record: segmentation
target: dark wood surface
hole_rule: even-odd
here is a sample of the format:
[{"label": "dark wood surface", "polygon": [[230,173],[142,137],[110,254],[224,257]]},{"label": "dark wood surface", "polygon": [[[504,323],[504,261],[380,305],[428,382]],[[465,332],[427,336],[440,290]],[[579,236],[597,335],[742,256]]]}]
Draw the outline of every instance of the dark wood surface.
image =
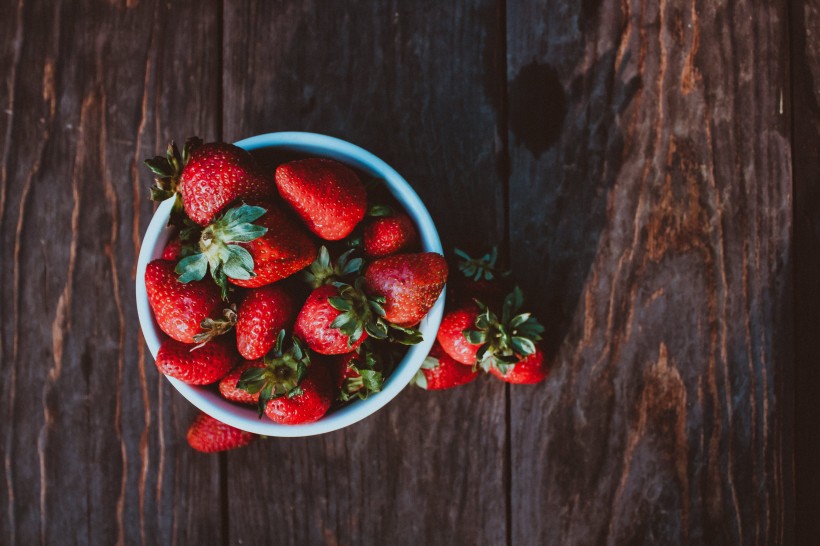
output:
[{"label": "dark wood surface", "polygon": [[[818,520],[817,473],[804,472],[819,455],[806,417],[817,397],[820,209],[820,49],[817,42],[820,6],[816,0],[784,2],[477,0],[466,2],[175,1],[129,0],[62,2],[0,0],[0,296],[4,319],[0,327],[2,494],[0,498],[0,544],[599,544],[791,544]],[[152,212],[142,160],[190,133],[225,141],[278,130],[316,131],[347,139],[376,153],[404,175],[428,205],[446,245],[477,251],[498,243],[547,330],[553,376],[538,387],[510,387],[488,378],[451,392],[427,393],[409,387],[379,413],[345,430],[310,439],[264,439],[243,450],[210,457],[191,451],[183,436],[195,411],[158,373],[138,331],[133,284],[138,245]]]}]

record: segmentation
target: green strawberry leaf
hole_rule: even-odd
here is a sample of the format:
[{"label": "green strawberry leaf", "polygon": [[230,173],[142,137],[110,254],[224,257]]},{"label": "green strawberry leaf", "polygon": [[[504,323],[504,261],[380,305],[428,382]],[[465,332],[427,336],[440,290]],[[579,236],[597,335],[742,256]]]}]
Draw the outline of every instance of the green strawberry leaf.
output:
[{"label": "green strawberry leaf", "polygon": [[186,283],[202,280],[206,274],[208,269],[208,259],[205,254],[199,253],[184,258],[179,261],[175,268],[175,272],[180,275],[179,282]]}]

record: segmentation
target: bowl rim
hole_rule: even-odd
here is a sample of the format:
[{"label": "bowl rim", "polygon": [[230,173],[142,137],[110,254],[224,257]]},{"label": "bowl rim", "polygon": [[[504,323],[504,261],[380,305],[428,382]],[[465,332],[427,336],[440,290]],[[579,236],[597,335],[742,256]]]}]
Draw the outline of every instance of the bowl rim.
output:
[{"label": "bowl rim", "polygon": [[[242,407],[223,398],[208,387],[191,386],[171,377],[165,376],[179,392],[198,409],[219,420],[240,429],[262,435],[280,437],[301,437],[322,434],[350,426],[373,414],[395,398],[410,382],[432,347],[443,315],[446,287],[419,326],[424,338],[422,342],[409,348],[404,357],[387,380],[382,390],[364,400],[358,400],[312,423],[296,425],[277,424],[265,418],[257,419],[255,410],[251,407]],[[350,142],[318,133],[288,131],[261,134],[235,142],[237,146],[249,151],[264,148],[277,148],[335,159],[386,181],[391,194],[402,204],[418,229],[423,251],[443,254],[440,238],[428,210],[408,182],[388,164],[370,152]],[[166,226],[173,202],[173,197],[162,202],[156,210],[141,242],[136,274],[136,300],[141,332],[154,359],[160,345],[167,336],[160,330],[153,316],[148,301],[144,278],[147,263],[160,256],[171,231]]]}]

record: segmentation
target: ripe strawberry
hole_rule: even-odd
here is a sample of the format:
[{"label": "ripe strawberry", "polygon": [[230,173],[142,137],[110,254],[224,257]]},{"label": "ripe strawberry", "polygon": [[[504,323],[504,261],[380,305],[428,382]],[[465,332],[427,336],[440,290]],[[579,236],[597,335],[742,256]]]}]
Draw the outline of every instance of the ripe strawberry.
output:
[{"label": "ripe strawberry", "polygon": [[537,347],[535,352],[527,356],[513,364],[507,364],[500,362],[493,365],[489,370],[492,375],[509,383],[516,384],[534,384],[543,380],[548,376],[549,370],[544,358],[543,352],[540,347]]},{"label": "ripe strawberry", "polygon": [[[351,310],[345,311],[333,306],[333,301],[339,306],[348,304],[339,303],[340,297],[339,289],[332,285],[323,285],[311,292],[297,316],[294,326],[294,334],[306,343],[308,347],[320,354],[331,355],[348,353],[354,351],[368,337],[361,319],[357,318],[357,312],[367,313],[369,309],[366,302],[362,305],[357,305],[355,310],[350,303]],[[345,330],[340,329],[344,326]]]},{"label": "ripe strawberry", "polygon": [[223,306],[218,289],[212,282],[198,282],[180,283],[174,271],[174,262],[162,260],[153,260],[146,268],[145,281],[148,298],[156,320],[161,329],[172,338],[183,343],[192,343],[204,341],[195,337],[202,332],[201,324],[206,319],[219,313]]},{"label": "ripe strawberry", "polygon": [[230,209],[221,217],[202,231],[199,243],[200,253],[194,254],[180,261],[176,270],[180,275],[180,281],[185,282],[202,279],[210,268],[213,279],[223,289],[223,297],[227,297],[227,281],[244,288],[257,288],[285,278],[308,266],[316,253],[316,248],[308,233],[277,206],[268,201],[261,201],[260,206],[244,205]]},{"label": "ripe strawberry", "polygon": [[412,247],[418,243],[418,236],[412,220],[404,212],[395,215],[379,217],[369,221],[364,230],[363,237],[363,245],[365,253],[372,257],[384,257]]},{"label": "ripe strawberry", "polygon": [[381,391],[384,382],[386,369],[393,366],[385,366],[382,356],[362,346],[359,351],[334,357],[329,364],[336,380],[336,389],[338,393],[338,400],[345,402],[353,398],[366,399],[370,394]]},{"label": "ripe strawberry", "polygon": [[311,158],[289,162],[279,166],[275,173],[275,182],[281,196],[298,214],[313,233],[326,240],[340,240],[347,236],[364,217],[367,205],[367,198],[365,188],[357,174],[344,165],[334,160],[318,158]]},{"label": "ripe strawberry", "polygon": [[441,255],[433,253],[419,253],[417,254],[400,254],[378,259],[372,262],[365,271],[365,287],[368,293],[385,297],[384,310],[386,320],[400,326],[414,326],[423,318],[436,301],[444,286],[447,278],[447,263]]},{"label": "ripe strawberry", "polygon": [[161,259],[175,262],[179,260],[181,256],[182,250],[182,241],[176,236],[169,240],[163,251]]},{"label": "ripe strawberry", "polygon": [[437,339],[443,349],[451,358],[460,363],[471,366],[476,364],[476,356],[481,344],[474,344],[467,340],[463,332],[473,327],[479,314],[479,307],[473,303],[464,307],[446,313],[443,318],[437,334]]},{"label": "ripe strawberry", "polygon": [[228,373],[238,360],[238,356],[232,340],[222,336],[202,346],[197,347],[170,339],[163,342],[157,354],[156,361],[157,368],[165,375],[178,379],[190,385],[205,385],[213,383],[219,380]]},{"label": "ripe strawberry", "polygon": [[221,395],[228,400],[235,402],[246,404],[257,404],[260,393],[251,394],[237,386],[242,374],[250,368],[258,368],[265,369],[265,362],[261,360],[247,361],[242,362],[221,379],[219,383],[219,390]]},{"label": "ripe strawberry", "polygon": [[330,408],[334,394],[332,377],[327,367],[313,364],[307,371],[296,392],[269,400],[264,412],[270,420],[280,424],[293,425],[314,422],[324,416]]},{"label": "ripe strawberry", "polygon": [[274,346],[278,332],[284,328],[289,329],[294,319],[296,312],[296,303],[288,291],[279,284],[271,284],[261,288],[250,290],[238,308],[236,329],[237,345],[240,354],[247,360],[255,360],[264,357]]},{"label": "ripe strawberry", "polygon": [[221,422],[201,411],[189,428],[187,434],[187,439],[190,446],[196,450],[206,453],[211,453],[229,450],[246,446],[257,437],[252,433],[241,430]]},{"label": "ripe strawberry", "polygon": [[258,165],[248,152],[231,144],[219,142],[203,144],[200,139],[193,137],[186,142],[181,154],[173,143],[169,144],[165,157],[158,156],[144,162],[157,176],[155,185],[152,189],[152,200],[164,200],[179,191],[185,212],[190,219],[202,226],[209,224],[227,205],[239,199],[262,199],[274,194],[274,182]]},{"label": "ripe strawberry", "polygon": [[330,360],[329,365],[334,372],[336,380],[336,389],[341,391],[346,380],[351,379],[356,379],[361,377],[355,365],[358,353],[354,352],[344,354],[335,356]]},{"label": "ripe strawberry", "polygon": [[413,380],[416,385],[427,390],[439,390],[452,388],[469,383],[475,380],[478,375],[477,371],[463,365],[449,356],[437,342],[431,349],[430,353],[415,376]]}]

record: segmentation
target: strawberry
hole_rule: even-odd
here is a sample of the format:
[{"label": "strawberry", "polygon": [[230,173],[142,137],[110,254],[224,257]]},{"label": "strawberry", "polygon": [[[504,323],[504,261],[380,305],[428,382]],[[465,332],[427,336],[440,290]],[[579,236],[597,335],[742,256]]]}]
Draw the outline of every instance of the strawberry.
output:
[{"label": "strawberry", "polygon": [[203,230],[199,242],[200,252],[187,257],[180,261],[176,269],[182,283],[202,279],[209,269],[214,280],[222,289],[223,297],[227,297],[227,280],[240,287],[257,288],[285,278],[308,266],[316,253],[316,248],[308,233],[277,206],[270,202],[262,201],[261,206],[243,205],[230,209],[219,219]]},{"label": "strawberry", "polygon": [[[332,285],[323,285],[311,292],[299,313],[294,324],[294,334],[305,342],[310,348],[318,353],[327,355],[342,354],[354,351],[367,337],[360,315],[370,318],[372,316],[367,303],[359,301],[355,306],[342,298],[338,288]],[[340,309],[349,306],[348,310]]]},{"label": "strawberry", "polygon": [[245,298],[240,305],[237,313],[236,334],[239,353],[247,360],[254,360],[262,358],[273,348],[277,333],[284,328],[290,328],[296,313],[296,303],[288,291],[278,284],[272,284],[256,289],[249,290]]},{"label": "strawberry", "polygon": [[229,450],[246,446],[257,437],[252,433],[241,430],[221,422],[201,411],[189,428],[187,434],[187,439],[190,446],[196,450],[206,453],[211,453]]},{"label": "strawberry", "polygon": [[476,364],[476,356],[481,344],[474,344],[467,340],[463,332],[473,326],[479,314],[479,307],[473,303],[467,306],[446,313],[443,318],[437,334],[437,339],[443,349],[451,358],[460,363],[471,366]]},{"label": "strawberry", "polygon": [[219,390],[221,395],[228,400],[235,402],[247,404],[255,404],[258,402],[259,394],[251,394],[244,390],[237,387],[238,382],[245,371],[251,368],[265,368],[265,361],[261,360],[247,361],[242,362],[221,379],[219,383]]},{"label": "strawberry", "polygon": [[168,241],[163,251],[161,259],[175,262],[179,260],[181,256],[182,250],[182,242],[180,238],[175,236],[175,237]]},{"label": "strawberry", "polygon": [[[202,323],[207,319],[218,314],[223,306],[218,288],[212,283],[203,281],[185,283],[179,282],[174,271],[174,262],[159,259],[149,263],[146,269],[145,280],[147,295],[156,320],[161,329],[172,338],[183,343],[193,343],[207,341],[211,334],[204,339],[198,335],[203,334]],[[214,336],[223,332],[214,332]]]},{"label": "strawberry", "polygon": [[239,199],[261,199],[274,195],[274,182],[259,166],[248,152],[234,145],[220,142],[202,144],[202,140],[194,137],[186,141],[181,154],[173,142],[168,146],[165,157],[158,156],[144,162],[157,176],[152,192],[152,200],[164,200],[179,192],[185,212],[190,219],[202,226],[209,224],[229,204]]},{"label": "strawberry", "polygon": [[548,376],[549,370],[544,358],[544,354],[540,347],[536,347],[536,351],[513,364],[496,363],[489,369],[489,373],[502,380],[514,384],[534,384],[543,380]]},{"label": "strawberry", "polygon": [[362,347],[359,351],[334,357],[330,363],[336,379],[336,389],[339,394],[338,398],[342,403],[354,398],[365,399],[371,394],[380,391],[384,383],[385,377],[385,367],[376,353]]},{"label": "strawberry", "polygon": [[427,390],[439,390],[452,388],[472,382],[478,377],[478,372],[463,365],[449,356],[437,342],[431,349],[430,353],[423,363],[413,380],[416,385]]},{"label": "strawberry", "polygon": [[367,223],[363,233],[363,250],[369,257],[384,257],[410,248],[418,244],[418,236],[412,220],[404,212],[394,215],[375,218]]},{"label": "strawberry", "polygon": [[285,396],[280,396],[271,400],[266,406],[265,413],[269,419],[280,424],[293,425],[314,422],[324,416],[330,408],[333,397],[333,380],[329,371],[325,366],[313,365],[308,370],[306,375],[299,384],[298,390],[292,392]]},{"label": "strawberry", "polygon": [[419,253],[417,254],[400,254],[378,259],[369,264],[365,272],[365,288],[367,292],[384,298],[384,317],[388,322],[401,326],[414,326],[423,318],[436,301],[444,286],[447,278],[447,263],[441,255],[433,253]]},{"label": "strawberry", "polygon": [[232,340],[222,336],[202,346],[197,347],[171,339],[164,341],[159,350],[155,361],[159,371],[166,375],[180,380],[191,385],[205,385],[213,383],[219,380],[228,373],[238,360],[238,356]]},{"label": "strawberry", "polygon": [[334,160],[318,158],[310,158],[286,163],[277,167],[275,174],[275,182],[281,196],[297,213],[313,233],[325,240],[340,240],[349,235],[366,214],[367,198],[365,188],[357,174],[344,165]]}]

